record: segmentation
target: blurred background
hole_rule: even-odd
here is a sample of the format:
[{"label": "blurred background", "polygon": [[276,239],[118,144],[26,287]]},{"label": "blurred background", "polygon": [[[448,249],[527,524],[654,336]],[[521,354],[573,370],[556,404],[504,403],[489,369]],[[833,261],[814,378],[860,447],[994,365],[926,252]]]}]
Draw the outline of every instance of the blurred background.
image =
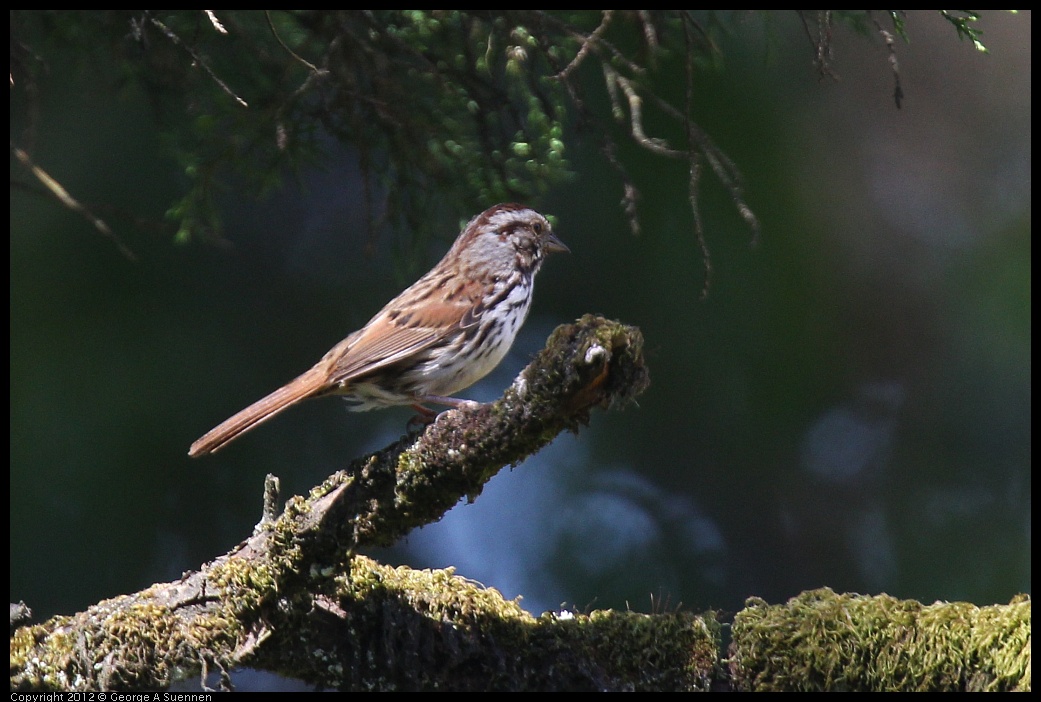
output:
[{"label": "blurred background", "polygon": [[[696,77],[694,117],[744,173],[747,200],[763,224],[757,245],[724,189],[706,174],[701,212],[714,269],[707,298],[701,299],[705,267],[692,231],[685,168],[630,149],[621,153],[642,190],[642,234],[634,237],[619,206],[620,185],[591,142],[568,142],[575,180],[532,205],[557,218],[557,232],[574,253],[550,259],[539,276],[533,311],[515,347],[497,370],[464,395],[481,401],[497,398],[556,326],[592,311],[642,328],[652,384],[634,408],[594,415],[589,427],[492,479],[481,496],[375,557],[418,567],[446,567],[516,598],[533,614],[560,607],[736,611],[753,594],[778,603],[809,587],[992,605],[1031,590],[1030,14],[987,13],[980,23],[989,53],[979,53],[933,12],[908,17],[909,44],[896,42],[904,100],[896,109],[888,54],[877,38],[837,31],[832,79],[819,79],[805,30],[793,15],[739,23],[721,45],[723,67]],[[120,224],[131,261],[79,216],[22,187],[11,189],[11,600],[25,600],[41,619],[178,577],[239,543],[261,517],[263,475],[281,476],[284,497],[305,492],[353,458],[396,440],[412,413],[406,408],[356,415],[330,398],[297,407],[206,460],[188,460],[187,446],[203,432],[304,370],[440,258],[472,211],[444,219],[443,236],[408,269],[386,238],[368,253],[359,172],[353,152],[329,141],[330,162],[267,196],[228,190],[220,203],[231,246],[174,245],[168,236]],[[160,131],[141,92],[111,86],[73,59],[50,68],[34,158],[78,198],[158,218],[183,188],[176,165],[160,157]],[[12,157],[12,180],[33,181]],[[25,108],[12,99],[13,135]]]}]

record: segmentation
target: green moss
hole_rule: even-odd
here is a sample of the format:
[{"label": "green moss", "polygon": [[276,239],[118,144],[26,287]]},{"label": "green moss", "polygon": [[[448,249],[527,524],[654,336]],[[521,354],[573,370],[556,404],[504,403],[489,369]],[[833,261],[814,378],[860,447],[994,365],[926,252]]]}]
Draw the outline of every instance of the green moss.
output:
[{"label": "green moss", "polygon": [[861,690],[922,691],[1007,690],[1030,689],[1030,599],[984,608],[967,603],[938,603],[928,605],[884,595],[869,597],[821,589],[801,594],[784,605],[773,606],[753,597],[734,620],[731,664],[735,685],[745,690]]},{"label": "green moss", "polygon": [[183,673],[183,661],[178,657],[188,650],[192,650],[195,667],[213,647],[214,639],[226,637],[237,628],[233,619],[209,620],[197,619],[187,628],[174,611],[150,597],[155,587],[138,594],[107,600],[74,617],[55,618],[45,624],[21,629],[12,636],[12,670],[19,669],[18,675],[12,677],[12,689],[56,690],[111,689],[162,689]]},{"label": "green moss", "polygon": [[[507,600],[497,591],[456,575],[452,569],[418,570],[386,566],[360,556],[353,558],[348,572],[336,578],[335,596],[351,629],[343,651],[330,654],[324,673],[339,675],[339,682],[352,689],[362,680],[365,689],[396,690],[684,690],[707,689],[715,663],[720,629],[713,616],[682,613],[652,615],[601,611],[585,614],[569,612],[547,613],[536,619],[522,609],[518,600]],[[323,677],[322,684],[333,684],[331,678]]]}]

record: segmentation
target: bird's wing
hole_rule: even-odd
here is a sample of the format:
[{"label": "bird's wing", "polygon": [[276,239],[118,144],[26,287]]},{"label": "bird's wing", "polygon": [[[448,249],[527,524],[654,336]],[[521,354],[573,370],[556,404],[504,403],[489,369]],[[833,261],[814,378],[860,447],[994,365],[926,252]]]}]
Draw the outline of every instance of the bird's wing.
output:
[{"label": "bird's wing", "polygon": [[417,308],[390,304],[360,330],[343,341],[326,356],[332,366],[329,378],[342,383],[404,360],[433,346],[466,326],[476,323],[473,305],[467,297],[460,295],[433,304],[428,302]]}]

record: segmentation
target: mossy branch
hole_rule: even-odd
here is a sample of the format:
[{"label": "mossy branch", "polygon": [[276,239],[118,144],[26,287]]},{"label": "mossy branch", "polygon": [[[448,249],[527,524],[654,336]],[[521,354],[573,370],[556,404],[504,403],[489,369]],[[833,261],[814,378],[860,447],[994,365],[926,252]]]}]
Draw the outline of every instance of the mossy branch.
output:
[{"label": "mossy branch", "polygon": [[356,462],[302,498],[292,498],[278,518],[265,518],[249,538],[227,554],[176,581],[99,603],[82,613],[24,627],[12,614],[11,683],[12,690],[155,690],[179,680],[246,665],[302,679],[321,688],[356,690],[769,690],[1030,690],[1030,598],[1022,595],[1006,605],[979,607],[966,603],[922,604],[885,595],[869,597],[816,590],[775,606],[753,597],[735,617],[728,657],[722,658],[721,627],[714,613],[555,612],[535,618],[497,592],[445,570],[423,571],[385,566],[355,553],[359,546],[391,543],[415,526],[436,520],[463,495],[474,498],[494,472],[538,450],[564,429],[577,429],[593,407],[625,403],[648,385],[638,329],[588,315],[555,331],[539,354],[498,401],[475,409],[448,411],[422,433]]},{"label": "mossy branch", "polygon": [[1029,691],[1031,687],[1031,601],[1028,595],[1019,595],[1008,604],[981,607],[965,602],[923,604],[886,595],[870,596],[836,593],[826,588],[805,592],[781,605],[770,605],[758,598],[750,598],[734,619],[729,664],[734,689],[746,691]]},{"label": "mossy branch", "polygon": [[[421,670],[413,652],[400,651],[404,658],[372,664],[368,656],[372,642],[386,646],[409,631],[398,627],[408,611],[421,622],[436,601],[439,614],[428,624],[435,630],[467,631],[477,641],[524,641],[536,622],[493,590],[481,589],[446,572],[421,574],[389,569],[355,555],[359,546],[391,544],[416,526],[436,521],[464,495],[473,500],[493,474],[542,448],[564,429],[577,430],[593,408],[624,404],[648,386],[648,375],[642,359],[642,335],[634,328],[591,315],[557,328],[546,345],[499,400],[474,409],[446,411],[418,437],[407,437],[331,476],[307,497],[293,497],[277,519],[264,519],[251,536],[227,554],[171,583],[157,584],[141,592],[104,601],[82,613],[15,630],[11,639],[11,687],[22,690],[161,689],[178,679],[243,665],[263,665],[325,686],[359,688],[466,684],[445,678],[447,649],[430,655],[439,662],[429,670]],[[340,641],[344,657],[319,667],[314,659],[303,669],[287,669],[284,662],[315,657],[317,650],[331,650],[322,635],[331,618],[350,628],[352,636]],[[598,664],[575,662],[575,669],[590,676],[585,684],[592,689],[615,677]],[[502,686],[551,686],[532,668]],[[508,621],[523,628],[485,640],[487,626]],[[299,640],[324,640],[302,657]],[[496,655],[513,657],[519,652],[507,645]],[[674,621],[703,621],[698,617],[677,615]],[[411,682],[400,680],[391,671],[412,675]],[[496,675],[474,685],[495,686]],[[551,629],[565,626],[548,620],[539,625]],[[387,610],[388,597],[400,608]]]}]

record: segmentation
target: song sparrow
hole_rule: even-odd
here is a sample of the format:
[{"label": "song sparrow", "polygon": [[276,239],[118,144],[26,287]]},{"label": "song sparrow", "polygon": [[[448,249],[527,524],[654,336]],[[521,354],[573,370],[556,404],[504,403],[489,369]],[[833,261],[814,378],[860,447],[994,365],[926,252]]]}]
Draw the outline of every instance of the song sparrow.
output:
[{"label": "song sparrow", "polygon": [[534,280],[546,253],[570,251],[553,233],[547,220],[540,213],[518,204],[498,204],[472,219],[437,265],[378,312],[365,326],[346,337],[305,373],[218,425],[192,444],[188,455],[194,457],[215,452],[238,436],[304,399],[337,394],[351,401],[354,412],[397,405],[412,405],[430,417],[434,413],[420,404],[426,402],[456,407],[469,403],[450,396],[473,384],[495,368],[509,350],[530,309]]}]

